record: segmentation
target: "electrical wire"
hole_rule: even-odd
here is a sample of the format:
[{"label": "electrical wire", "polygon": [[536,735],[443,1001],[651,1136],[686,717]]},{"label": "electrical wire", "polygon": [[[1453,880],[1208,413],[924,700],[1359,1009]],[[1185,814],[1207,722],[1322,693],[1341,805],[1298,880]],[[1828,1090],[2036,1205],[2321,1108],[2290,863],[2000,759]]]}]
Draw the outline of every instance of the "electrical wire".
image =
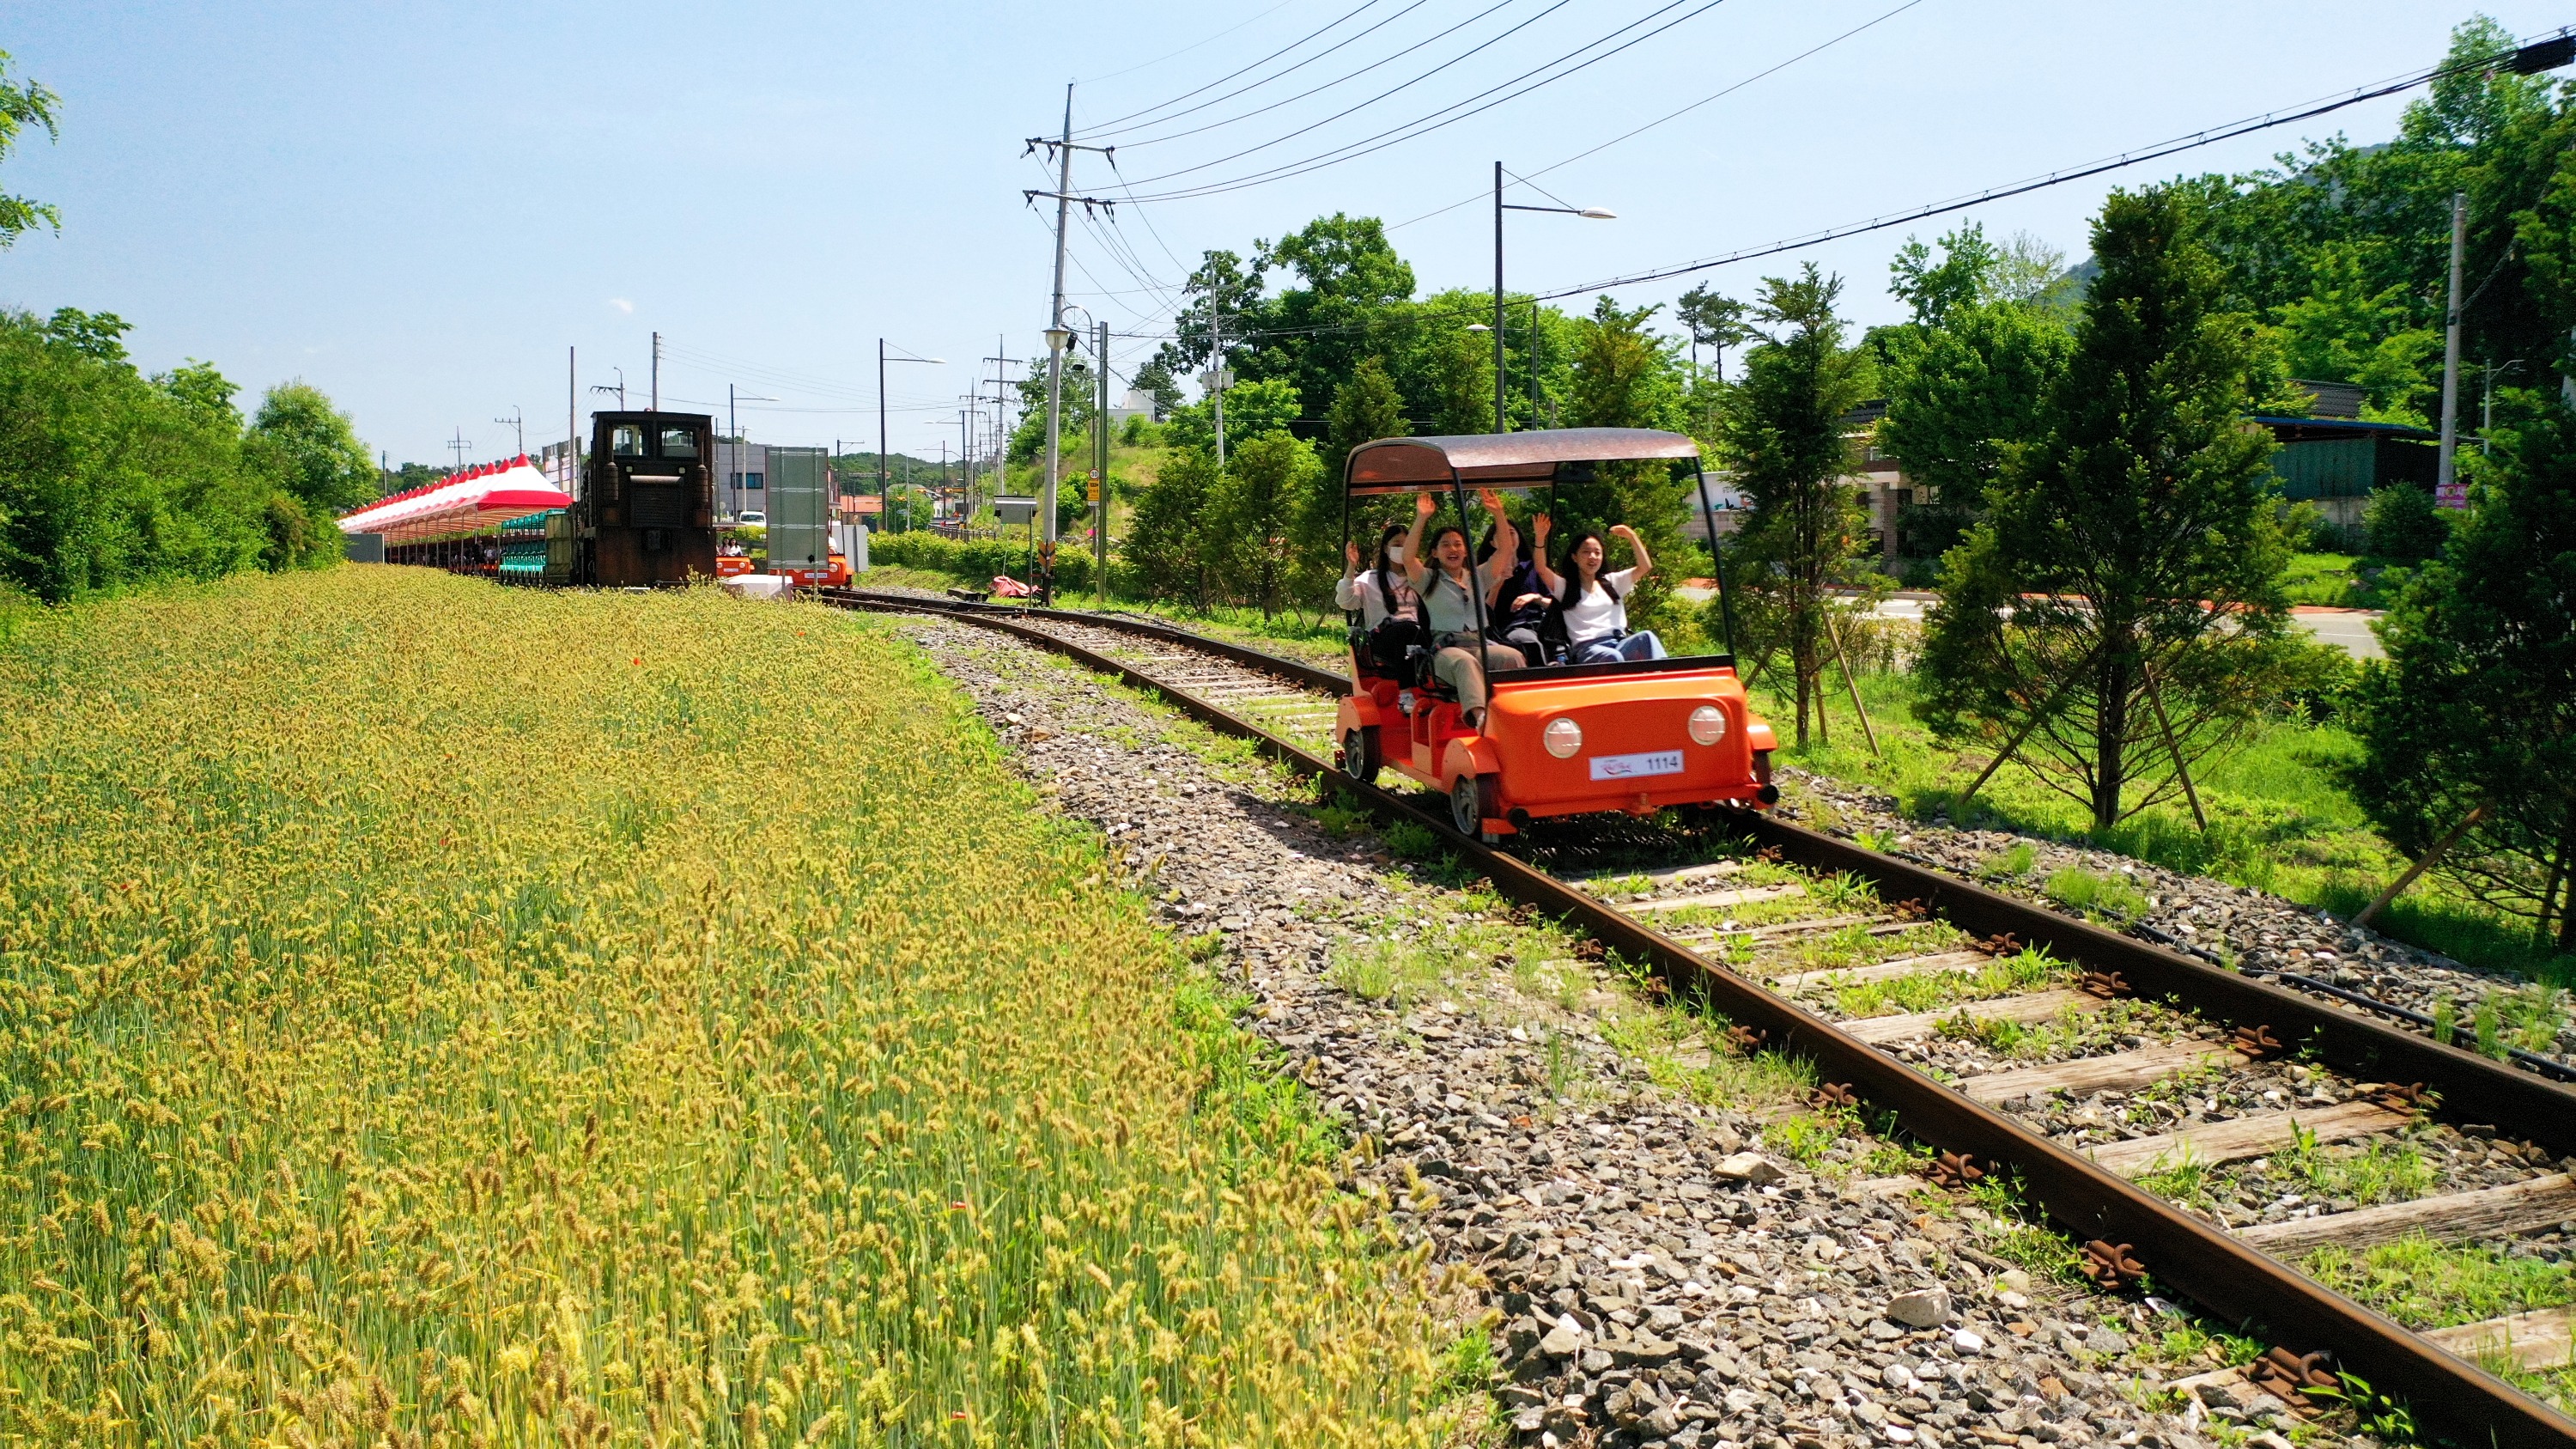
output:
[{"label": "electrical wire", "polygon": [[[1395,13],[1274,74],[1227,93],[1157,119],[1154,124],[1168,124],[1266,86],[1369,36],[1423,7],[1430,0],[1415,0]],[[1236,116],[1165,136],[1116,143],[1125,149],[1154,144],[1231,124],[1307,97],[1397,58],[1406,52],[1399,50],[1360,70],[1282,100]],[[1501,0],[1502,5],[1512,0]]]},{"label": "electrical wire", "polygon": [[[1523,180],[1546,174],[1589,157],[1681,117],[1860,34],[1923,2],[1923,0],[1904,0],[1900,4],[1852,28],[1665,115],[1528,174]],[[1390,226],[1390,231],[1413,225],[1483,199],[1485,194],[1481,192]]]},{"label": "electrical wire", "polygon": [[[1620,34],[1619,30],[1504,82],[1419,119],[1307,159],[1235,179],[1137,199],[1146,202],[1183,199],[1223,193],[1303,175],[1383,150],[1441,129],[1554,84],[1713,10],[1726,0],[1707,0],[1687,13],[1625,41],[1606,51],[1566,66],[1566,62]],[[1495,95],[1559,65],[1565,69],[1504,95]],[[1677,7],[1677,0],[1642,19],[1620,28],[1624,31]],[[1166,175],[1183,175],[1202,166]]]},{"label": "electrical wire", "polygon": [[[1538,13],[1458,55],[1366,100],[1271,140],[1201,165],[1138,180],[1137,185],[1149,185],[1210,168],[1267,149],[1341,119],[1411,87],[1464,61],[1555,13],[1570,4],[1572,0],[1558,0]],[[1156,199],[1140,197],[1136,200]]]},{"label": "electrical wire", "polygon": [[[1346,74],[1297,94],[1222,120],[1210,122],[1188,130],[1122,143],[1122,149],[1135,149],[1206,132],[1247,120],[1335,88],[1438,42],[1512,4],[1515,0],[1499,0],[1494,4],[1432,35]],[[1416,6],[1381,24],[1390,23]]]},{"label": "electrical wire", "polygon": [[1082,134],[1086,137],[1097,137],[1111,129],[1153,114],[1242,76],[1316,39],[1377,4],[1380,0],[1362,0],[1361,4],[1317,29],[1241,68],[1173,98],[1111,120]]},{"label": "electrical wire", "polygon": [[1088,85],[1134,73],[1193,52],[1247,27],[1287,7],[1295,0],[1280,0],[1280,3],[1259,12],[1245,20],[1194,43],[1150,60],[1141,62],[1116,71],[1080,80],[1078,84]]},{"label": "electrical wire", "polygon": [[[2471,61],[2448,63],[2362,88],[2351,93],[2194,132],[2090,163],[1896,214],[1822,230],[1807,235],[1676,266],[1535,294],[1532,300],[1543,301],[1657,281],[1906,224],[2086,178],[2315,117],[2409,90],[2455,73],[2485,69],[2516,53],[2509,51]],[[2568,26],[2519,49],[2576,34],[2576,26]]]}]

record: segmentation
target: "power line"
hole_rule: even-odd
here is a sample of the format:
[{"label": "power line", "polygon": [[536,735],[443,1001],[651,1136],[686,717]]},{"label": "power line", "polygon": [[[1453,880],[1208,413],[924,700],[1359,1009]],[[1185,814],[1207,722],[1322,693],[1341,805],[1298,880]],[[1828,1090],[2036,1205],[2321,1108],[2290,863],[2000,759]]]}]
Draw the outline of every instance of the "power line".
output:
[{"label": "power line", "polygon": [[1281,48],[1237,70],[1170,99],[1100,124],[1085,133],[1086,139],[1095,137],[1110,129],[1170,107],[1259,68],[1323,35],[1378,3],[1380,0],[1363,0],[1360,5]]},{"label": "power line", "polygon": [[1286,7],[1295,0],[1281,0],[1281,3],[1259,12],[1247,19],[1194,43],[1150,60],[1098,76],[1082,79],[1078,84],[1088,85],[1134,73],[1202,48],[1251,25]]},{"label": "power line", "polygon": [[[1661,117],[1528,174],[1524,181],[1570,165],[1681,117],[1860,34],[1923,2],[1923,0],[1907,0],[1867,21]],[[1481,190],[1458,201],[1390,226],[1390,232],[1486,199],[1487,194]]]},{"label": "power line", "polygon": [[[1494,4],[1434,34],[1340,76],[1288,97],[1224,119],[1206,123],[1191,129],[1124,143],[1125,149],[1133,149],[1199,134],[1241,122],[1308,98],[1349,82],[1442,40],[1510,5],[1515,0],[1498,0]],[[1419,8],[1417,4],[1362,33],[1367,34]]]},{"label": "power line", "polygon": [[2490,68],[2499,61],[2530,56],[2576,34],[2574,25],[2516,49],[2471,61],[2438,66],[2289,111],[2269,113],[2159,142],[2106,159],[1869,221],[1828,228],[1808,235],[1677,266],[1627,275],[1535,295],[1534,300],[1544,301],[1645,283],[1800,249],[1913,222],[2074,181],[2322,115],[2415,88],[2451,74]]},{"label": "power line", "polygon": [[[1137,198],[1141,201],[1175,200],[1222,193],[1302,175],[1379,151],[1444,128],[1551,85],[1713,10],[1725,0],[1709,0],[1683,15],[1625,41],[1611,49],[1567,66],[1566,62],[1620,34],[1616,31],[1500,84],[1419,119],[1301,161],[1289,163],[1228,182],[1217,182],[1181,191]],[[1563,70],[1479,105],[1471,105],[1561,64]],[[1623,28],[1628,30],[1674,8],[1678,0]]]},{"label": "power line", "polygon": [[[1334,114],[1263,143],[1196,166],[1141,179],[1136,185],[1149,185],[1223,164],[1282,143],[1362,110],[1458,64],[1564,8],[1572,0],[1557,0],[1554,4],[1462,53],[1391,88]],[[1139,200],[1164,198],[1133,198]]]}]

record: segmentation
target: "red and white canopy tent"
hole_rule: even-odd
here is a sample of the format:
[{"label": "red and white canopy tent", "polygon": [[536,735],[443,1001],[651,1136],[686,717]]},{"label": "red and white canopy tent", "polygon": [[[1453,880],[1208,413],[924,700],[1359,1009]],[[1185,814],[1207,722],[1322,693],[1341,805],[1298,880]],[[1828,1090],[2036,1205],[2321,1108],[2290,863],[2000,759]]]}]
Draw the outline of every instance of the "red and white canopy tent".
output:
[{"label": "red and white canopy tent", "polygon": [[388,546],[483,533],[528,514],[571,505],[570,495],[556,489],[526,455],[505,462],[479,465],[430,484],[385,498],[338,519],[339,526],[347,534],[381,534]]}]

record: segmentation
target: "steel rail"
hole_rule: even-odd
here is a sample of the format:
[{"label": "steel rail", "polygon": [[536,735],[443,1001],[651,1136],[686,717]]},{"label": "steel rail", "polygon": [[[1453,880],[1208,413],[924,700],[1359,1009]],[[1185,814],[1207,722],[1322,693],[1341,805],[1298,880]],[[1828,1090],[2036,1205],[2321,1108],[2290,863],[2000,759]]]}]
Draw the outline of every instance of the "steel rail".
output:
[{"label": "steel rail", "polygon": [[[1757,1032],[1763,1048],[1810,1057],[1826,1080],[1844,1084],[1887,1110],[1920,1141],[2018,1179],[2024,1195],[2075,1236],[2126,1246],[2165,1285],[2295,1351],[2329,1350],[2337,1366],[2409,1405],[2423,1424],[2502,1447],[2576,1446],[2576,1422],[2492,1375],[1992,1110],[1589,895],[1453,829],[1446,817],[1371,785],[1191,692],[1013,616],[1031,612],[834,590],[824,600],[845,607],[948,617],[1009,634],[1161,696],[1214,730],[1251,741],[1277,764],[1363,802],[1378,816],[1428,827],[1505,896],[1559,918],[1657,974],[1671,990]],[[1743,833],[1809,869],[1850,872],[1875,882],[1888,899],[1914,900],[1966,929],[2036,944],[2082,964],[2122,973],[2139,993],[2190,997],[2229,1023],[2292,1028],[2330,1062],[2405,1066],[2445,1093],[2444,1108],[2510,1109],[2518,1132],[2539,1123],[2554,1144],[2576,1134],[2576,1096],[2533,1076],[2013,899],[1784,822],[1753,816]],[[1212,641],[1149,626],[1123,629],[1195,648]],[[1061,622],[1097,624],[1095,616],[1046,611]],[[1302,675],[1322,672],[1247,650]]]}]

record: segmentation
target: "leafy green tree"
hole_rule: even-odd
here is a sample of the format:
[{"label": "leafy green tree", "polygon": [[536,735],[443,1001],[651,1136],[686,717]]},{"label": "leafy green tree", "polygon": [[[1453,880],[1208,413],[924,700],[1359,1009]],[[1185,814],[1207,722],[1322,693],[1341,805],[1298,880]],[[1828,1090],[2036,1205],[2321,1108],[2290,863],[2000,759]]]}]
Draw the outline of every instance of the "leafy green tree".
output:
[{"label": "leafy green tree", "polygon": [[2374,491],[2363,507],[2363,526],[2366,545],[2372,555],[2402,563],[2419,563],[2438,554],[2449,536],[2448,522],[2429,490],[2400,482]]},{"label": "leafy green tree", "polygon": [[1159,355],[1137,370],[1133,379],[1133,388],[1151,397],[1154,403],[1154,421],[1159,422],[1184,401],[1184,395],[1171,369]]},{"label": "leafy green tree", "polygon": [[2271,497],[2270,436],[2243,421],[2256,360],[2244,316],[2224,309],[2225,272],[2200,239],[2201,210],[2184,191],[2164,187],[2111,195],[2093,229],[2094,278],[2066,370],[2049,392],[2045,437],[2008,454],[1982,523],[1945,561],[1944,596],[1927,622],[1918,713],[1943,736],[2013,749],[2041,782],[2080,802],[2100,830],[2164,798],[2179,779],[2177,764],[2216,749],[2275,699],[2295,651],[2285,643],[2281,577],[2288,556]]},{"label": "leafy green tree", "polygon": [[1846,323],[1835,313],[1842,279],[1824,276],[1811,262],[1794,278],[1765,278],[1753,312],[1761,338],[1745,355],[1745,376],[1729,390],[1721,418],[1721,439],[1750,512],[1730,553],[1730,581],[1751,606],[1740,611],[1752,637],[1739,642],[1738,650],[1759,655],[1784,652],[1792,675],[1798,745],[1808,743],[1811,712],[1821,717],[1821,679],[1828,643],[1830,587],[1854,582],[1860,570],[1865,514],[1849,475],[1850,448],[1844,417],[1863,400],[1868,373],[1861,353],[1844,341]]},{"label": "leafy green tree", "polygon": [[1371,356],[1361,360],[1348,380],[1337,390],[1329,413],[1323,467],[1335,480],[1341,479],[1349,453],[1361,444],[1383,438],[1402,436],[1408,431],[1401,396],[1381,357]]},{"label": "leafy green tree", "polygon": [[1979,514],[2010,449],[2037,441],[2048,425],[2044,403],[2073,350],[2072,335],[2054,312],[2024,303],[1989,301],[1951,309],[1941,325],[1924,328],[1900,363],[1885,370],[1887,413],[1877,428],[1875,443],[1900,462],[1916,497],[1900,518],[1901,550],[1912,557],[1932,557],[1954,545]]},{"label": "leafy green tree", "polygon": [[[0,50],[0,162],[4,162],[16,146],[20,132],[31,126],[42,127],[49,140],[59,140],[55,110],[60,97],[34,80],[16,81],[9,80],[10,54]],[[0,249],[8,249],[21,234],[40,225],[59,233],[60,219],[56,206],[0,193]]]},{"label": "leafy green tree", "polygon": [[137,374],[116,340],[125,325],[111,317],[67,311],[43,323],[23,313],[0,313],[0,585],[53,602],[167,579],[209,579],[259,565],[270,544],[267,503],[276,489],[243,461],[239,429]]},{"label": "leafy green tree", "polygon": [[1217,563],[1211,546],[1219,542],[1205,526],[1210,498],[1219,480],[1212,454],[1192,445],[1176,446],[1164,460],[1154,482],[1144,488],[1133,509],[1121,551],[1134,586],[1148,597],[1179,599],[1204,609],[1213,599]]},{"label": "leafy green tree", "polygon": [[192,359],[185,365],[154,377],[153,381],[181,404],[212,423],[237,430],[243,426],[242,417],[232,400],[240,387],[224,377],[213,364]]},{"label": "leafy green tree", "polygon": [[[1657,306],[1624,310],[1602,295],[1590,315],[1574,323],[1574,354],[1567,410],[1568,426],[1646,428],[1680,431],[1685,425],[1683,378],[1675,355],[1677,343],[1648,329]],[[1672,601],[1673,585],[1694,573],[1700,553],[1681,531],[1694,503],[1685,487],[1676,484],[1671,463],[1658,460],[1600,464],[1593,483],[1565,483],[1557,491],[1556,533],[1569,539],[1579,529],[1605,530],[1623,522],[1637,533],[1659,566],[1631,595],[1627,605],[1635,628],[1670,631],[1679,618]]]},{"label": "leafy green tree", "polygon": [[1415,352],[1415,386],[1409,396],[1416,400],[1426,433],[1434,435],[1468,435],[1489,432],[1492,426],[1493,366],[1489,334],[1469,331],[1455,319],[1429,318],[1420,329],[1422,340]]},{"label": "leafy green tree", "polygon": [[1712,350],[1711,368],[1719,379],[1724,379],[1726,351],[1752,340],[1757,335],[1747,321],[1747,304],[1711,291],[1704,283],[1684,292],[1676,303],[1675,316],[1684,326],[1694,349],[1704,346]]},{"label": "leafy green tree", "polygon": [[352,420],[317,389],[299,380],[272,386],[251,422],[246,442],[252,457],[317,520],[327,520],[378,497],[379,475],[375,460],[357,434]]},{"label": "leafy green tree", "polygon": [[[1275,378],[1239,383],[1224,394],[1226,440],[1229,452],[1249,441],[1271,432],[1288,430],[1289,424],[1302,416],[1302,402],[1296,386],[1285,379]],[[1215,442],[1215,411],[1213,399],[1205,398],[1174,411],[1167,428],[1167,439],[1175,445],[1213,450]]]},{"label": "leafy green tree", "polygon": [[[1068,460],[1090,456],[1076,446],[1074,439],[1087,437],[1096,409],[1095,375],[1090,360],[1078,355],[1066,356],[1060,385],[1059,446],[1062,457]],[[1014,427],[1006,455],[1012,465],[1026,465],[1043,459],[1046,433],[1048,386],[1043,364],[1015,384],[1019,394],[1019,419]]]},{"label": "leafy green tree", "polygon": [[2339,242],[2320,247],[2310,295],[2284,303],[2274,310],[2285,368],[2295,378],[2358,384],[2365,393],[2364,418],[2423,426],[2438,404],[2439,362],[2444,339],[2438,327],[2410,325],[2414,308],[2402,282],[2374,288],[2352,244]]},{"label": "leafy green tree", "polygon": [[1996,248],[1987,240],[1981,224],[1972,223],[1940,238],[1943,255],[1936,263],[1927,245],[1909,236],[1892,262],[1890,292],[1909,304],[1916,324],[1933,329],[1943,326],[1952,312],[1988,301],[1989,286],[2001,258]]},{"label": "leafy green tree", "polygon": [[1318,517],[1324,470],[1311,445],[1281,430],[1254,437],[1230,452],[1225,470],[1207,492],[1202,549],[1216,568],[1223,593],[1272,617],[1291,604],[1301,583],[1309,585],[1303,592],[1311,598],[1314,584],[1333,561],[1329,549],[1301,536],[1308,521]]},{"label": "leafy green tree", "polygon": [[2485,812],[2436,870],[2479,899],[2532,920],[2539,940],[2576,953],[2576,416],[2535,394],[2517,393],[2466,515],[2455,519],[2441,555],[2414,575],[2380,627],[2389,658],[2366,668],[2353,715],[2366,755],[2349,777],[2356,796],[2399,850],[2419,855],[2480,806]]}]

